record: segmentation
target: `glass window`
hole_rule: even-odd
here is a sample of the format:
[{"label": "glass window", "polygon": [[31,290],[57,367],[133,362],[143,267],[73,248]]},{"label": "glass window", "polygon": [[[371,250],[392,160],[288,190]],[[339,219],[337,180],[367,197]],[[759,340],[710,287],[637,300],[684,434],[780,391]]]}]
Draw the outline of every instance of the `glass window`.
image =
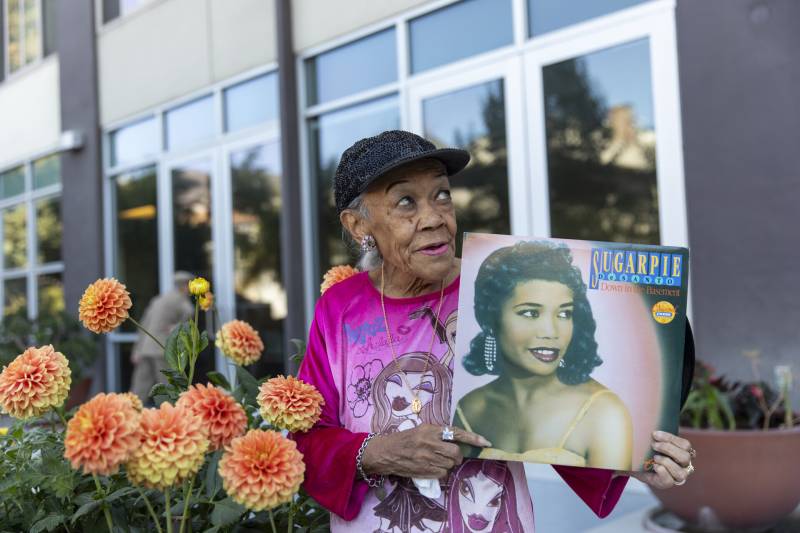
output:
[{"label": "glass window", "polygon": [[649,0],[527,0],[529,32],[533,37],[571,25],[604,15],[642,3]]},{"label": "glass window", "polygon": [[134,162],[148,156],[152,156],[158,152],[158,133],[155,119],[151,117],[115,130],[110,135],[110,164],[114,166]]},{"label": "glass window", "polygon": [[3,229],[3,237],[4,269],[18,268],[27,266],[27,208],[26,204],[21,204],[4,210],[2,215]]},{"label": "glass window", "polygon": [[38,59],[41,55],[41,37],[39,23],[41,15],[40,10],[39,0],[25,0],[24,4],[25,58],[25,63],[30,63]]},{"label": "glass window", "polygon": [[13,72],[17,70],[24,64],[22,54],[22,37],[21,33],[22,5],[22,0],[6,0],[7,18],[7,40],[8,38],[7,48],[8,66],[9,72]]},{"label": "glass window", "polygon": [[224,90],[225,114],[225,132],[232,132],[262,123],[269,122],[276,122],[279,118],[278,78],[276,73],[271,73],[239,83]]},{"label": "glass window", "polygon": [[119,17],[127,15],[142,6],[154,0],[103,0],[103,22],[106,23]]},{"label": "glass window", "polygon": [[47,56],[55,52],[57,44],[56,41],[56,28],[57,0],[43,0],[42,4],[43,12],[44,45],[44,55]]},{"label": "glass window", "polygon": [[308,105],[319,104],[375,87],[396,81],[397,77],[397,57],[394,27],[310,58],[306,62]]},{"label": "glass window", "polygon": [[181,270],[212,280],[211,200],[210,191],[211,161],[203,159],[177,166],[171,170],[172,186],[174,245],[174,265],[176,271]]},{"label": "glass window", "polygon": [[213,99],[210,95],[182,105],[171,110],[165,114],[166,144],[166,149],[175,150],[192,146],[211,138],[214,134]]},{"label": "glass window", "polygon": [[257,377],[284,372],[283,335],[283,324],[287,311],[287,298],[282,280],[280,239],[281,183],[280,143],[274,143],[241,150],[231,154],[230,162],[232,182],[233,226],[236,309],[237,318],[247,321],[259,332],[265,345],[265,356],[251,369]]},{"label": "glass window", "polygon": [[317,189],[319,265],[323,272],[334,265],[346,263],[352,259],[343,240],[341,228],[336,212],[332,188],[334,174],[342,152],[359,139],[385,131],[399,128],[400,121],[397,95],[393,95],[319,116],[310,122],[310,137],[312,144],[313,167]]},{"label": "glass window", "polygon": [[411,72],[416,73],[513,43],[512,9],[511,0],[465,0],[411,20],[409,25],[411,66]]},{"label": "glass window", "polygon": [[26,313],[27,307],[27,280],[23,278],[6,279],[4,282],[4,288],[3,317],[5,318],[11,315],[19,313]]},{"label": "glass window", "polygon": [[[115,215],[115,274],[127,287],[135,304],[131,311],[134,319],[140,320],[144,309],[151,299],[159,293],[159,264],[158,245],[156,171],[155,166],[118,175],[113,180],[113,203]],[[130,322],[126,320],[122,327],[129,332],[136,329]]]},{"label": "glass window", "polygon": [[23,165],[12,169],[0,174],[0,198],[9,198],[23,193],[25,189],[25,171]]},{"label": "glass window", "polygon": [[5,13],[5,9],[1,0],[0,3],[0,82],[4,79],[5,75],[5,71],[6,57],[5,59],[6,48],[5,44],[6,26],[5,22],[6,18]]},{"label": "glass window", "polygon": [[37,277],[38,311],[39,316],[46,315],[52,315],[64,311],[64,293],[61,273],[51,274],[41,275]]},{"label": "glass window", "polygon": [[37,264],[44,264],[61,260],[62,223],[60,213],[60,197],[50,197],[36,202],[37,259]]},{"label": "glass window", "polygon": [[508,170],[504,92],[503,80],[499,79],[428,99],[423,102],[424,135],[440,147],[458,147],[468,150],[472,156],[470,164],[455,178],[451,180],[451,192],[459,222],[457,250],[460,255],[463,231],[510,234],[510,219],[508,189]]},{"label": "glass window", "polygon": [[35,189],[55,184],[60,182],[60,157],[56,154],[34,161],[33,166],[33,186]]},{"label": "glass window", "polygon": [[656,154],[649,46],[647,38],[543,67],[543,76],[551,223],[551,232],[553,237],[658,244],[660,239],[656,170]]}]

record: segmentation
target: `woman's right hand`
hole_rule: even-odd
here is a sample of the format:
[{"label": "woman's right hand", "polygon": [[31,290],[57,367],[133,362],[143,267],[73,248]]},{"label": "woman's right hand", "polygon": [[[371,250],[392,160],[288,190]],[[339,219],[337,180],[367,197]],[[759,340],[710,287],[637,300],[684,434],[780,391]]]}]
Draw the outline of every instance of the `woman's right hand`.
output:
[{"label": "woman's right hand", "polygon": [[442,441],[442,426],[423,424],[412,429],[383,435],[377,435],[370,440],[362,455],[362,467],[366,474],[390,475],[409,477],[441,479],[447,476],[448,471],[462,462],[463,458],[458,443],[463,443],[478,447],[488,447],[492,444],[483,437],[460,428],[454,428],[454,441]]}]

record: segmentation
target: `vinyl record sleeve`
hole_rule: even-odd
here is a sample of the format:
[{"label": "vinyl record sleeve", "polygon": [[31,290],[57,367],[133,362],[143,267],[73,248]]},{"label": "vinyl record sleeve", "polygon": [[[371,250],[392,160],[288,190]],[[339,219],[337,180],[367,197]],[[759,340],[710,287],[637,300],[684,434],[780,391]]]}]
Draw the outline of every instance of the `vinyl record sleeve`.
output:
[{"label": "vinyl record sleeve", "polygon": [[651,437],[655,429],[677,433],[680,404],[687,301],[689,256],[687,248],[468,233],[464,237],[451,411],[454,425],[481,434],[492,442],[490,449],[464,448],[464,456],[625,470],[643,470],[652,458]]}]

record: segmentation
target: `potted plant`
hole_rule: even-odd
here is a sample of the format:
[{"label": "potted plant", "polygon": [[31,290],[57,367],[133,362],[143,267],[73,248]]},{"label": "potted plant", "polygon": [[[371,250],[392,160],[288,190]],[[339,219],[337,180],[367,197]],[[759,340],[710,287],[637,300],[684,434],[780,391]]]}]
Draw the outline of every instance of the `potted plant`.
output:
[{"label": "potted plant", "polygon": [[761,377],[758,366],[759,352],[749,350],[746,354],[752,366],[754,378],[751,382],[732,381],[714,374],[713,368],[699,361],[696,365],[692,388],[681,415],[680,434],[692,442],[697,454],[693,462],[697,470],[679,490],[653,491],[666,510],[693,526],[714,530],[740,528],[763,530],[772,526],[791,513],[800,502],[800,463],[795,459],[800,447],[800,426],[791,405],[792,374],[788,366],[776,367],[774,386]]},{"label": "potted plant", "polygon": [[0,325],[0,369],[8,364],[28,346],[52,344],[68,354],[73,383],[66,405],[67,410],[84,402],[88,397],[93,379],[92,369],[99,355],[97,340],[88,334],[77,319],[65,311],[50,313],[42,313],[34,320],[29,320],[24,309],[16,313],[5,317]]}]

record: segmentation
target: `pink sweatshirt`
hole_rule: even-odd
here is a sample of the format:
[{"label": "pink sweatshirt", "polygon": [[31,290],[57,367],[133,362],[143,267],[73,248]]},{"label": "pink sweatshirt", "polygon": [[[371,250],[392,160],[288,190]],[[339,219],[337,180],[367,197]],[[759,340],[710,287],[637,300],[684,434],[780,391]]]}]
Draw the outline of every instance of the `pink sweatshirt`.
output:
[{"label": "pink sweatshirt", "polygon": [[[440,292],[409,298],[385,298],[386,312],[399,365],[424,406],[417,417],[409,407],[413,397],[393,361],[380,304],[380,295],[364,272],[332,286],[317,303],[305,358],[298,377],[316,386],[326,401],[320,421],[310,431],[293,435],[306,462],[305,490],[331,512],[331,529],[335,532],[412,532],[416,531],[453,532],[477,531],[513,533],[534,531],[533,509],[522,464],[468,459],[452,471],[438,500],[424,498],[408,478],[388,478],[381,492],[372,489],[356,475],[355,457],[368,432],[386,433],[410,429],[423,422],[445,426],[449,421],[459,277],[446,288],[440,315],[435,317]],[[613,510],[627,482],[627,477],[613,477],[613,471],[555,466],[556,471],[601,519]],[[427,352],[434,335],[431,356]]]}]

